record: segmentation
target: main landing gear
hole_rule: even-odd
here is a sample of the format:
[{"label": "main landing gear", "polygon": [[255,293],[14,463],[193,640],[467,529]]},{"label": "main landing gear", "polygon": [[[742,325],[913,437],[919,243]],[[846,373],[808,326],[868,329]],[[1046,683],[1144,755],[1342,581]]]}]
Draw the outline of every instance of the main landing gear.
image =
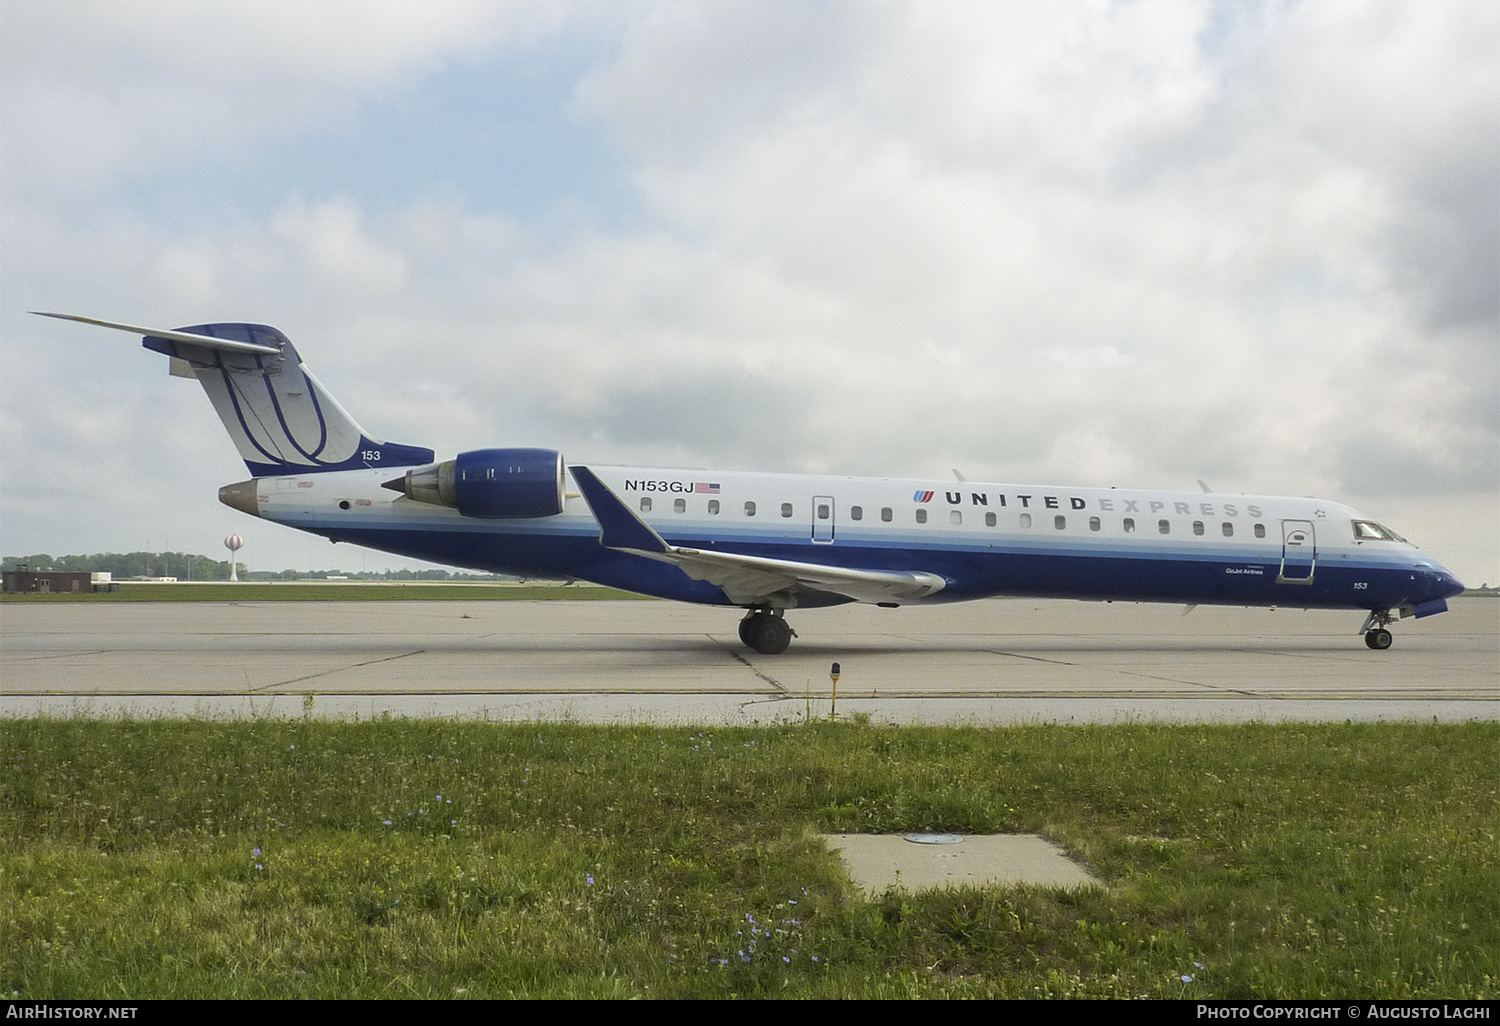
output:
[{"label": "main landing gear", "polygon": [[1383,651],[1391,647],[1393,639],[1391,632],[1386,629],[1386,625],[1396,620],[1397,616],[1389,610],[1372,610],[1361,629],[1367,647],[1373,650]]},{"label": "main landing gear", "polygon": [[787,649],[795,633],[786,622],[781,609],[752,609],[739,623],[739,637],[745,645],[762,654],[771,655],[780,654]]}]

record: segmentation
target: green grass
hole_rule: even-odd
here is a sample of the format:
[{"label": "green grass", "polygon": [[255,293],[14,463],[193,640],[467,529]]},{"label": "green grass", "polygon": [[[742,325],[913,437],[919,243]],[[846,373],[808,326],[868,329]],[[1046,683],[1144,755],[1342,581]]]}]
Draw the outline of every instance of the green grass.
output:
[{"label": "green grass", "polygon": [[612,600],[648,598],[636,594],[588,584],[522,583],[288,582],[240,582],[158,583],[118,582],[118,590],[109,592],[13,593],[0,594],[1,602],[155,602],[366,601],[549,600]]},{"label": "green grass", "polygon": [[[720,729],[430,722],[32,720],[0,721],[0,994],[23,997],[890,997],[913,996],[1495,998],[1500,991],[1500,878],[1497,874],[1497,724],[896,728],[835,724]],[[1106,886],[1076,891],[1001,886],[866,897],[853,890],[819,832],[1043,832],[1082,858]]]}]

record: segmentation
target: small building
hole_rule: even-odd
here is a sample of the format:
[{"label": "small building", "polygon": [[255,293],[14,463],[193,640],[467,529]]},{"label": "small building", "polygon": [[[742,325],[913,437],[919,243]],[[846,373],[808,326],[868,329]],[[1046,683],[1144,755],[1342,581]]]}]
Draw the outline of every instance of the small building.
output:
[{"label": "small building", "polygon": [[55,572],[5,571],[3,575],[3,591],[7,593],[66,593],[89,592],[94,590],[94,575],[88,572]]}]

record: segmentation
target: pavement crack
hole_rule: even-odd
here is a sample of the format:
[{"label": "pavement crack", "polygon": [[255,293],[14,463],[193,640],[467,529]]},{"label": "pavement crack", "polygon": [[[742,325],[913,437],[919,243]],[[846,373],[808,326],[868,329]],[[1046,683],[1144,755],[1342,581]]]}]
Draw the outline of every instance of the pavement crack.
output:
[{"label": "pavement crack", "polygon": [[271,689],[289,687],[307,681],[350,670],[406,658],[424,653],[426,649],[420,649],[336,667],[303,676],[248,689],[248,693],[264,693]]},{"label": "pavement crack", "polygon": [[726,650],[730,656],[740,662],[759,678],[778,690],[783,696],[792,697],[790,690],[778,680],[764,673],[738,652],[731,650]]},{"label": "pavement crack", "polygon": [[1054,665],[1073,666],[1078,664],[1062,660],[1028,655],[1000,650],[984,650],[987,654],[1033,661]]},{"label": "pavement crack", "polygon": [[1193,680],[1162,675],[1142,673],[1128,670],[1118,670],[1119,675],[1147,680],[1171,683],[1197,688],[1201,688],[1219,694],[1233,694],[1253,698],[1270,698],[1279,697],[1271,693],[1232,687]]}]

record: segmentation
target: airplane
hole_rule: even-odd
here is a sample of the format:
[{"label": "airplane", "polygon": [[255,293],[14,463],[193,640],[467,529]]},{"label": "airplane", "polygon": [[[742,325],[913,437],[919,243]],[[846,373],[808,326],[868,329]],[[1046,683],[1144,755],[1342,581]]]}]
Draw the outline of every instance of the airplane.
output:
[{"label": "airplane", "polygon": [[1389,649],[1393,621],[1442,613],[1464,585],[1396,532],[1342,504],[1316,499],[1200,492],[967,482],[819,476],[571,464],[555,449],[509,447],[474,449],[439,462],[430,448],[381,441],[364,431],[304,365],[292,342],[278,329],[253,323],[215,323],[163,330],[35,310],[40,315],[140,334],[144,348],[169,356],[169,373],[198,379],[253,476],[220,489],[220,502],[249,515],[329,538],[413,558],[493,573],[588,581],[646,595],[745,609],[738,633],[745,646],[767,656],[784,652],[794,635],[785,611],[860,602],[890,607],[1006,596],[1360,610],[1367,615],[1358,632],[1371,650]]}]

